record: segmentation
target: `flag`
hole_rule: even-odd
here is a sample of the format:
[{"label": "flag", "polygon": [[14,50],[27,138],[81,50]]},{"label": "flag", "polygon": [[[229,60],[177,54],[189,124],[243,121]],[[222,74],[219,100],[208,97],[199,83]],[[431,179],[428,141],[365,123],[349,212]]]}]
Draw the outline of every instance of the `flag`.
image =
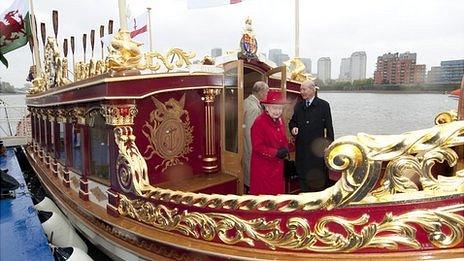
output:
[{"label": "flag", "polygon": [[9,8],[0,15],[0,61],[8,68],[8,63],[4,55],[9,52],[21,47],[27,44],[28,40],[28,36],[30,35],[29,10],[27,0],[16,0]]},{"label": "flag", "polygon": [[129,29],[131,38],[134,38],[139,35],[144,33],[148,32],[148,18],[147,20],[148,14],[145,12],[135,18],[132,18],[130,21],[128,31]]},{"label": "flag", "polygon": [[235,4],[242,2],[242,0],[188,0],[187,3],[188,9],[193,9],[204,8],[220,6],[222,5]]},{"label": "flag", "polygon": [[136,17],[129,20],[128,26],[128,30],[130,33],[131,38],[138,42],[142,43],[145,48],[148,48],[149,44],[148,22],[148,14],[149,13],[145,12],[140,15]]}]

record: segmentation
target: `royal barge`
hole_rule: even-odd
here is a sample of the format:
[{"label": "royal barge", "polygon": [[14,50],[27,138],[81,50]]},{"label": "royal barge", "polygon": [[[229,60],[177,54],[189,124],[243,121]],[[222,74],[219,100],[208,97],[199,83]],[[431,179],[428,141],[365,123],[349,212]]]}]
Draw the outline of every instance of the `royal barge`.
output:
[{"label": "royal barge", "polygon": [[300,83],[309,78],[300,60],[294,59],[286,66],[279,67],[256,54],[257,45],[248,20],[241,42],[241,50],[227,54],[215,60],[206,56],[200,64],[191,64],[192,53],[174,47],[165,54],[153,51],[142,54],[126,30],[115,33],[105,60],[73,63],[74,79],[67,73],[67,58],[60,50],[54,37],[48,36],[45,49],[45,71],[35,75],[32,88],[26,99],[31,118],[32,143],[25,148],[28,159],[51,197],[73,225],[94,244],[114,259],[184,260],[259,259],[287,260],[330,259],[407,259],[456,258],[464,256],[464,176],[462,168],[464,122],[462,96],[459,103],[459,112],[445,112],[437,116],[435,126],[398,135],[376,135],[360,134],[336,139],[325,151],[326,164],[331,171],[341,175],[334,185],[321,192],[299,193],[294,179],[287,179],[287,195],[246,195],[243,191],[243,100],[250,92],[254,82],[262,80],[285,93],[289,104],[284,113],[285,120],[290,118],[293,103],[298,99]]}]

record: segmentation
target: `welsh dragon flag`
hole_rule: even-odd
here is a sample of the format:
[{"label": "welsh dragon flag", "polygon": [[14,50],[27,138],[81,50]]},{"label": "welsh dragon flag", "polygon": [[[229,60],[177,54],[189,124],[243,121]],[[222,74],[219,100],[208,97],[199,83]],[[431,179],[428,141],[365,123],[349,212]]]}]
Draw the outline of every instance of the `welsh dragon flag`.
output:
[{"label": "welsh dragon flag", "polygon": [[4,55],[9,52],[21,47],[27,44],[28,40],[28,35],[30,35],[29,11],[28,4],[27,0],[16,0],[9,8],[0,15],[0,61],[8,68],[8,63]]}]

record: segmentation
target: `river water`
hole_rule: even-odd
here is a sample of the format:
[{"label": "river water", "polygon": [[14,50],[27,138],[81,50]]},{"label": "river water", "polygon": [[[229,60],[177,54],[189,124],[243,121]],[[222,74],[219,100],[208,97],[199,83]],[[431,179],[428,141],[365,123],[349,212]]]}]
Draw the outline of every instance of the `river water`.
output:
[{"label": "river water", "polygon": [[428,128],[434,126],[434,119],[437,114],[441,112],[448,111],[452,109],[457,110],[458,101],[444,94],[420,94],[376,93],[320,93],[319,96],[329,102],[331,106],[335,137],[336,138],[347,135],[354,135],[360,132],[371,134],[399,134],[409,131]]},{"label": "river water", "polygon": [[[329,102],[331,106],[334,129],[336,138],[346,135],[352,135],[362,132],[370,134],[399,134],[404,132],[432,127],[434,124],[434,118],[440,112],[447,111],[451,109],[457,109],[458,101],[443,94],[426,94],[370,93],[323,92],[318,95]],[[8,106],[25,106],[25,95],[1,95],[0,97]],[[5,122],[1,122],[0,125],[4,131],[8,131],[8,127]],[[0,110],[0,118],[4,118],[5,114],[3,110]],[[19,111],[14,113],[9,117],[15,117],[19,116]],[[15,130],[15,126],[13,126],[13,133]]]}]

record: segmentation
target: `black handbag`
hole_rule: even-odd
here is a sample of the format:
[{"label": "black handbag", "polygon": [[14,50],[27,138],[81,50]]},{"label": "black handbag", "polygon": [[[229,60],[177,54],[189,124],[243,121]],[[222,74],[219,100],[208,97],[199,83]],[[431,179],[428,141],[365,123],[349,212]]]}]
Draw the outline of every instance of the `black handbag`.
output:
[{"label": "black handbag", "polygon": [[284,174],[286,179],[288,179],[292,180],[298,178],[298,175],[296,171],[295,162],[292,160],[285,159],[284,162]]}]

